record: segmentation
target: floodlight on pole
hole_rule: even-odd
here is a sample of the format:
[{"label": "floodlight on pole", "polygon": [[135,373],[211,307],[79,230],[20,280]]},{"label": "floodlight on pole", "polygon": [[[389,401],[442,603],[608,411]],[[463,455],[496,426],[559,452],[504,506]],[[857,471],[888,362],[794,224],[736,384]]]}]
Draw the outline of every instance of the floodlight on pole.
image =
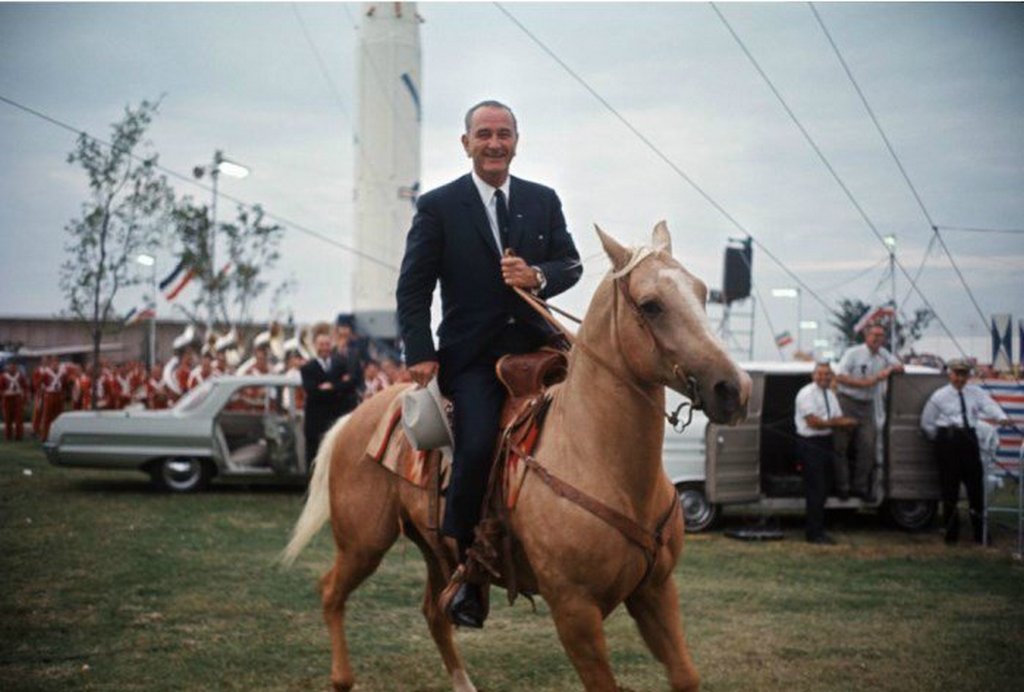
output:
[{"label": "floodlight on pole", "polygon": [[819,325],[816,320],[801,320],[799,323],[799,328],[802,330],[817,330]]},{"label": "floodlight on pole", "polygon": [[[207,278],[207,285],[212,287],[216,263],[216,217],[218,193],[218,181],[221,173],[231,177],[240,179],[248,176],[251,172],[248,167],[226,158],[219,149],[215,153],[211,165],[193,167],[193,175],[198,180],[208,173],[212,181],[212,197],[209,232],[207,241],[209,257],[209,274]],[[213,330],[214,318],[213,291],[208,295],[208,305],[207,332]]]},{"label": "floodlight on pole", "polygon": [[[798,287],[783,287],[779,288],[773,288],[771,291],[773,297],[784,298],[796,298],[797,302],[797,321],[799,326],[802,320],[802,290]],[[797,350],[802,352],[802,336],[799,328],[797,331]]]}]

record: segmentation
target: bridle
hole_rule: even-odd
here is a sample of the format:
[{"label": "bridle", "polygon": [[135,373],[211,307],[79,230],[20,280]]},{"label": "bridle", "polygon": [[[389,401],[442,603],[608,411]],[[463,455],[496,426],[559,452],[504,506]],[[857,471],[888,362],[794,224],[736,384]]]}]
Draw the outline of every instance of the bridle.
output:
[{"label": "bridle", "polygon": [[[624,374],[569,331],[544,308],[550,308],[580,324],[581,320],[550,305],[542,299],[517,287],[516,292],[564,335],[571,344],[578,346],[583,353],[618,380],[638,393],[656,409],[677,432],[682,432],[691,423],[694,410],[703,408],[696,378],[687,374],[678,363],[671,363],[671,372],[683,387],[683,393],[689,400],[679,404],[674,411],[662,411],[662,405],[645,389],[636,382],[637,377]],[[626,305],[634,315],[641,327],[649,336],[655,349],[662,354],[668,351],[644,314],[628,291],[628,276],[644,260],[658,252],[653,248],[645,246],[635,249],[629,260],[622,268],[609,272],[609,277],[614,283],[612,313],[612,328],[619,351],[624,354],[618,323],[618,297],[620,293]],[[624,355],[624,361],[629,369],[628,360]],[[685,411],[685,421],[680,417]]]}]

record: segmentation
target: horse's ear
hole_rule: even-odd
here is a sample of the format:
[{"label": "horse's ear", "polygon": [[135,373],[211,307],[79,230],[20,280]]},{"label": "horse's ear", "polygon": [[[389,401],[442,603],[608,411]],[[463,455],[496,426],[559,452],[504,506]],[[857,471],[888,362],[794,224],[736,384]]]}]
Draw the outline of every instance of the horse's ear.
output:
[{"label": "horse's ear", "polygon": [[665,251],[668,255],[672,255],[671,239],[666,222],[663,220],[658,222],[653,231],[652,236],[652,243],[655,249]]},{"label": "horse's ear", "polygon": [[595,228],[603,247],[613,266],[613,271],[618,271],[629,262],[631,255],[630,250],[622,246],[614,238],[604,233],[595,223]]}]

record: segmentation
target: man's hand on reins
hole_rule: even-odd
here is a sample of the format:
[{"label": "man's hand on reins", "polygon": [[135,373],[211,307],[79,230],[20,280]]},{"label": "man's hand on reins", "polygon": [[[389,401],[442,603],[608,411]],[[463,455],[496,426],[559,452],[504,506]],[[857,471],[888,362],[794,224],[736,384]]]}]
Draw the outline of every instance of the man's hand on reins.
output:
[{"label": "man's hand on reins", "polygon": [[438,361],[424,361],[408,367],[409,374],[415,383],[420,387],[426,387],[429,382],[436,376],[439,366]]},{"label": "man's hand on reins", "polygon": [[501,265],[502,277],[505,283],[509,286],[521,288],[529,290],[539,287],[539,281],[535,270],[525,262],[523,258],[511,255],[507,255],[501,259]]}]

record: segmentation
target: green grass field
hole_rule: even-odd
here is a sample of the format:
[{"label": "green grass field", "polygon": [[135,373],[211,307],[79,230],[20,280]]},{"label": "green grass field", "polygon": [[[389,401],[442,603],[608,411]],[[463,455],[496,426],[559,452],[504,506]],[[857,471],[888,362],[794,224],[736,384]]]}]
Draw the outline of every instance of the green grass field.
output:
[{"label": "green grass field", "polygon": [[[317,690],[328,687],[329,643],[321,619],[315,581],[334,555],[326,530],[288,572],[272,565],[304,500],[296,490],[220,486],[194,497],[156,493],[141,474],[61,470],[47,465],[34,443],[0,444],[0,687],[5,690],[190,690],[194,689]],[[786,540],[769,543],[738,543],[719,532],[690,538],[676,576],[691,645],[706,690],[1020,690],[1020,653],[1024,648],[1024,567],[1010,556],[1010,534],[998,535],[996,548],[946,547],[937,533],[912,535],[880,529],[872,516],[854,516],[833,528],[839,547],[807,546],[798,520],[785,521]],[[350,602],[348,628],[359,690],[447,690],[448,682],[419,612],[424,570],[416,548],[404,540]],[[575,690],[580,684],[562,652],[543,602],[534,613],[524,599],[509,609],[499,593],[485,630],[457,635],[475,683],[483,690]],[[665,690],[662,673],[622,608],[607,620],[608,639],[621,685],[630,690]]]}]

